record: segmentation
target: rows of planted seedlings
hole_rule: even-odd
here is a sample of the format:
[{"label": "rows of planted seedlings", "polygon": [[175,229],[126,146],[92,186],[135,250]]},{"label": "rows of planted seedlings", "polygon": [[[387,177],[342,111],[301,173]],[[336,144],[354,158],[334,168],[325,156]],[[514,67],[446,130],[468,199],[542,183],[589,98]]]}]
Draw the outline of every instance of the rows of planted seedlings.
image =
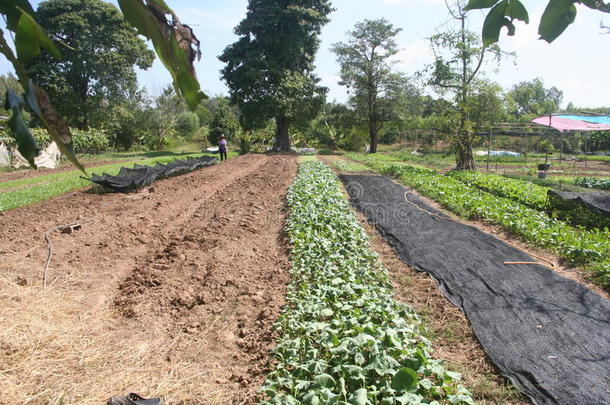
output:
[{"label": "rows of planted seedlings", "polygon": [[422,336],[419,318],[410,308],[394,300],[387,275],[371,249],[365,232],[350,209],[337,178],[328,167],[318,161],[301,163],[297,178],[289,190],[287,200],[290,212],[287,222],[287,231],[292,250],[292,279],[287,296],[287,305],[277,324],[281,334],[275,353],[277,364],[266,380],[263,389],[267,397],[265,404],[448,404],[473,403],[469,393],[459,385],[459,374],[446,371],[441,362],[430,357],[430,343]]},{"label": "rows of planted seedlings", "polygon": [[606,178],[582,177],[578,177],[574,179],[573,183],[578,186],[588,188],[592,188],[604,190],[610,190],[610,179]]},{"label": "rows of planted seedlings", "polygon": [[447,174],[467,184],[501,197],[506,197],[521,203],[531,208],[538,210],[545,210],[549,209],[548,194],[549,188],[529,182],[523,180],[507,178],[496,174],[488,174],[471,171],[452,171]]},{"label": "rows of planted seedlings", "polygon": [[575,226],[584,226],[588,228],[610,229],[610,220],[603,216],[595,213],[583,206],[577,206],[576,208],[565,210],[555,208],[548,197],[549,187],[541,186],[525,180],[507,178],[500,175],[476,172],[472,171],[451,171],[447,175],[457,179],[464,183],[501,197],[506,197],[523,204],[528,207],[541,211],[547,212],[551,215],[564,220]]},{"label": "rows of planted seedlings", "polygon": [[511,199],[494,195],[462,182],[452,177],[440,174],[435,171],[378,161],[372,156],[350,155],[350,157],[367,163],[372,169],[381,173],[398,177],[401,182],[415,189],[438,202],[453,212],[463,217],[481,219],[501,226],[531,243],[548,249],[567,259],[574,264],[585,265],[591,272],[594,278],[604,287],[610,287],[610,231],[595,229],[587,230],[573,227],[562,221],[554,218]]}]

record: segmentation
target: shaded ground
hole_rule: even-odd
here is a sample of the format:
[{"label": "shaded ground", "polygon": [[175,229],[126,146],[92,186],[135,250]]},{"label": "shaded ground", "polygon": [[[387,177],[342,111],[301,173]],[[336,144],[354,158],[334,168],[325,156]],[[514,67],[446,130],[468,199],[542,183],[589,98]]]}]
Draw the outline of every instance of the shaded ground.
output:
[{"label": "shaded ground", "polygon": [[[270,328],[280,311],[288,278],[288,261],[282,236],[284,194],[296,171],[296,159],[286,156],[247,155],[216,166],[155,183],[153,189],[136,195],[99,195],[76,192],[24,208],[0,213],[0,387],[0,403],[99,403],[110,396],[132,391],[145,396],[162,396],[170,404],[253,403],[267,367],[275,336]],[[51,233],[53,252],[46,290],[41,290],[42,270],[48,253],[43,232],[59,225],[79,220],[83,228],[70,234]]]}]

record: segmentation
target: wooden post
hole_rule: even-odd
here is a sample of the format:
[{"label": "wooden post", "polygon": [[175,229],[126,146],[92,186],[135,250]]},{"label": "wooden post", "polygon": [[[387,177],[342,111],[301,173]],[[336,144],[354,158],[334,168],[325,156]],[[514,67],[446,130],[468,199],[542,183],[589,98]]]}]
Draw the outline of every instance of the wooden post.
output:
[{"label": "wooden post", "polygon": [[527,150],[529,146],[528,142],[527,141],[527,132],[524,133],[525,137],[525,146],[523,154],[523,156],[525,159],[525,164],[527,167]]},{"label": "wooden post", "polygon": [[548,163],[548,161],[549,145],[550,143],[548,135],[547,135],[546,139],[545,156],[545,167]]},{"label": "wooden post", "polygon": [[588,138],[589,140],[588,131],[585,136],[585,146],[584,167],[587,168],[587,162],[588,144]]},{"label": "wooden post", "polygon": [[491,148],[492,136],[492,132],[491,127],[488,136],[488,153],[486,167],[487,172],[489,172],[490,158]]}]

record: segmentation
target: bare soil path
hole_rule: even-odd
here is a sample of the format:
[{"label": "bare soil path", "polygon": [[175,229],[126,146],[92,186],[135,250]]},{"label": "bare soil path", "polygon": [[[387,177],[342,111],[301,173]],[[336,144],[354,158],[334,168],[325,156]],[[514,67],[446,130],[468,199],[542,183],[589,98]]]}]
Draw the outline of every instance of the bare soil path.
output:
[{"label": "bare soil path", "polygon": [[[98,404],[110,396],[133,391],[145,396],[163,396],[168,404],[253,403],[268,366],[270,349],[276,339],[271,328],[281,308],[288,278],[288,260],[282,235],[284,195],[296,171],[296,159],[290,156],[246,155],[216,166],[155,183],[153,188],[136,195],[96,195],[79,191],[24,208],[0,213],[0,389],[0,403],[65,403]],[[56,226],[76,221],[81,222],[83,228],[70,234],[50,233],[54,246],[46,290],[41,288],[41,274],[48,253],[43,232]]]}]

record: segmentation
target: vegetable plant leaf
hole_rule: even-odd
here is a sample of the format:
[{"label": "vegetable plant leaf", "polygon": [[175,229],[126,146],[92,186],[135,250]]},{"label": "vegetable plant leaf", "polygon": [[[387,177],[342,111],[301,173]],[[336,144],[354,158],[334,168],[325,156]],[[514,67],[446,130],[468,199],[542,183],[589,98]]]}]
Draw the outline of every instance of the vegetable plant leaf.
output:
[{"label": "vegetable plant leaf", "polygon": [[403,367],[398,370],[393,377],[391,385],[394,390],[400,391],[411,390],[417,385],[418,381],[418,377],[415,371],[409,368]]},{"label": "vegetable plant leaf", "polygon": [[364,388],[359,388],[361,389],[356,390],[349,400],[349,403],[355,405],[366,405],[367,403],[367,395],[368,391]]},{"label": "vegetable plant leaf", "polygon": [[320,386],[325,387],[334,387],[336,383],[335,379],[331,376],[328,374],[322,373],[324,374],[320,374],[315,377],[315,380]]}]

